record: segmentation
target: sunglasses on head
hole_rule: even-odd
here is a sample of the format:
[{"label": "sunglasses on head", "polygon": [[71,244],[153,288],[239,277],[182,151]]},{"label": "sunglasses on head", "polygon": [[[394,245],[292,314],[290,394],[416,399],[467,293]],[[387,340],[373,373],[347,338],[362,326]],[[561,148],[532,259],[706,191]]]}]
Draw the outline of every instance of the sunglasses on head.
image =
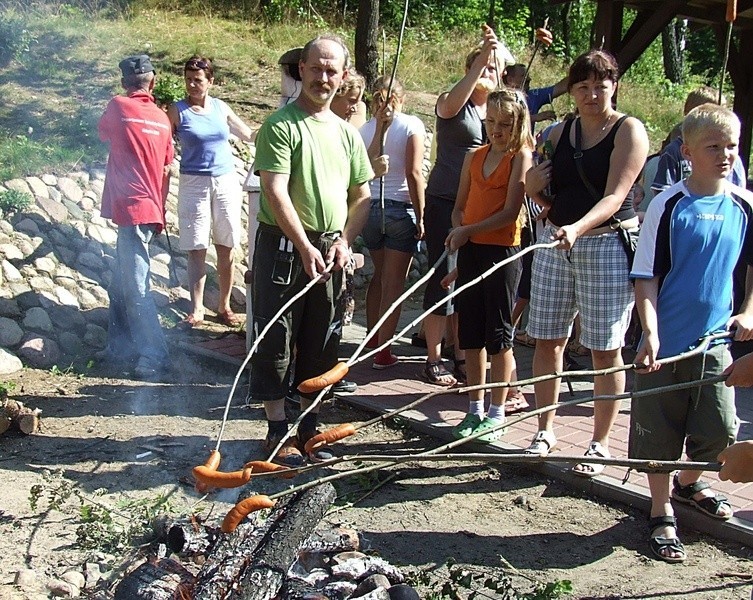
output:
[{"label": "sunglasses on head", "polygon": [[191,59],[186,63],[185,68],[189,70],[203,70],[208,69],[209,65],[206,61],[199,59]]}]

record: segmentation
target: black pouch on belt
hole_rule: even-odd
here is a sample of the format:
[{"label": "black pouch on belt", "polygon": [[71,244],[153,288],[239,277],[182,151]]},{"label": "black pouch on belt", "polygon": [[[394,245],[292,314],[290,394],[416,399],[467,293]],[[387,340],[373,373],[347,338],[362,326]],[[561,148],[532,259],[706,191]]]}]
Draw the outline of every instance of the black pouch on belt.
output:
[{"label": "black pouch on belt", "polygon": [[279,285],[288,285],[291,283],[294,258],[293,246],[292,242],[283,237],[280,240],[279,250],[276,252],[272,272],[272,282]]}]

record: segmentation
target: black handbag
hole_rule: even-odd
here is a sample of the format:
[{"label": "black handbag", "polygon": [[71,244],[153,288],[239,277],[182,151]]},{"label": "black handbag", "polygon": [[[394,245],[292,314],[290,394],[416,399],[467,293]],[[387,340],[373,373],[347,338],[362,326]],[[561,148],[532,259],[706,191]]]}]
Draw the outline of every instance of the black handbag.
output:
[{"label": "black handbag", "polygon": [[[610,227],[616,230],[619,238],[627,257],[629,270],[632,270],[640,230],[639,228],[627,229],[623,227],[620,220],[612,216],[609,223]],[[575,152],[573,156],[577,171],[585,187],[597,203],[601,198],[601,196],[591,182],[587,179],[580,160],[583,155],[581,148],[582,133],[580,119],[576,117],[575,122]],[[624,117],[615,125],[618,125]]]}]

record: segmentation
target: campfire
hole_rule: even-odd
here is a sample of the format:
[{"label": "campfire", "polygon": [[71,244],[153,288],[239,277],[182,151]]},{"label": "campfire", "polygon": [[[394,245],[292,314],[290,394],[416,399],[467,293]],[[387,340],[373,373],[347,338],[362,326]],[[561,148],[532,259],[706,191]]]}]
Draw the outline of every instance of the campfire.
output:
[{"label": "campfire", "polygon": [[161,600],[174,599],[219,600],[315,600],[360,598],[364,599],[419,598],[418,594],[404,583],[403,573],[383,559],[367,554],[358,532],[343,526],[321,527],[321,521],[336,498],[334,487],[327,483],[288,496],[278,502],[264,519],[254,512],[230,534],[222,533],[218,523],[201,522],[194,517],[177,521],[160,518],[153,525],[160,541],[155,554],[128,573],[116,588],[115,600]]}]

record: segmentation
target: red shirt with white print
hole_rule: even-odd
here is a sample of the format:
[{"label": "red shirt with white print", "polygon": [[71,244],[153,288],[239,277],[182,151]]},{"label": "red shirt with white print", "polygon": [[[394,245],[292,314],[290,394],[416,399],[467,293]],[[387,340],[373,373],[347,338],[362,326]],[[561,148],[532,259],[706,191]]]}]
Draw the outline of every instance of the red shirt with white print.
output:
[{"label": "red shirt with white print", "polygon": [[110,101],[98,125],[100,139],[111,144],[103,193],[101,215],[119,225],[127,226],[147,224],[157,224],[160,232],[165,223],[165,212],[163,196],[163,183],[164,167],[172,162],[174,155],[171,124],[165,112],[155,104],[152,95],[144,91],[138,91],[125,96],[117,96]]}]

